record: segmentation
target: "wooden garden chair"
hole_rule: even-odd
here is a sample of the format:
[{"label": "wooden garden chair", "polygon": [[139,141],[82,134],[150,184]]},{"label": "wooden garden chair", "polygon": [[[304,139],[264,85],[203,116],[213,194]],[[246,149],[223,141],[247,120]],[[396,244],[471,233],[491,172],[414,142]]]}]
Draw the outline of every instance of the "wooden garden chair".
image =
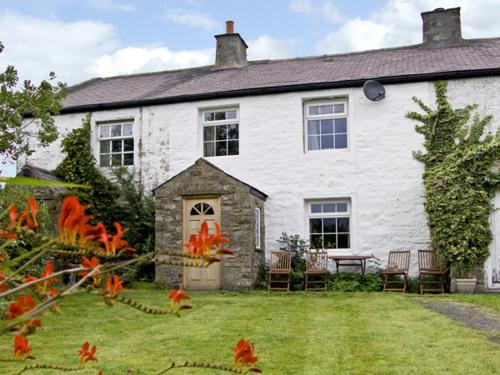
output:
[{"label": "wooden garden chair", "polygon": [[444,293],[444,272],[441,267],[438,256],[434,250],[418,250],[419,279],[419,288],[420,294],[427,292],[437,292]]},{"label": "wooden garden chair", "polygon": [[[269,265],[268,278],[268,291],[290,291],[291,281],[291,252],[285,251],[275,251],[271,252],[271,256]],[[273,284],[278,284],[277,286],[273,286]],[[286,287],[282,286],[286,283]]]},{"label": "wooden garden chair", "polygon": [[327,291],[328,275],[328,253],[324,251],[306,252],[306,271],[304,272],[305,280],[305,290],[308,291]]},{"label": "wooden garden chair", "polygon": [[[389,255],[387,268],[380,273],[385,276],[384,285],[383,291],[400,291],[404,293],[408,290],[408,275],[410,256],[410,251],[403,250],[401,251],[390,251]],[[401,287],[394,287],[395,283],[400,286],[401,282],[404,285]],[[391,280],[390,277],[397,277],[397,280]],[[402,279],[398,278],[402,275]]]}]

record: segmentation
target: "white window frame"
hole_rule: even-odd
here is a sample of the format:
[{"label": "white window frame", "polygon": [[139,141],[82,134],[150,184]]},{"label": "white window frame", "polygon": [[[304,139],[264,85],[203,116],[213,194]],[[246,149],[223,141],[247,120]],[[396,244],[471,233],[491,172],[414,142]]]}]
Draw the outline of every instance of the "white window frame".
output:
[{"label": "white window frame", "polygon": [[[230,106],[232,107],[225,107],[206,109],[201,111],[201,123],[202,153],[203,157],[213,157],[236,156],[240,154],[240,126],[239,107]],[[227,125],[231,125],[236,124],[238,128],[238,139],[232,139],[226,138],[226,155],[216,155],[216,147],[214,150],[214,155],[209,156],[205,154],[205,143],[213,143],[216,145],[218,141],[216,140],[205,141],[205,137],[204,130],[207,127],[213,127]],[[230,111],[236,111],[236,117],[232,119],[218,120],[206,120],[204,116],[208,113],[223,112],[227,112]],[[229,154],[229,141],[238,141],[238,153],[234,154]]]},{"label": "white window frame", "polygon": [[260,251],[261,247],[261,210],[258,206],[255,209],[255,249]]},{"label": "white window frame", "polygon": [[[349,117],[348,98],[339,98],[319,100],[309,100],[304,103],[304,140],[306,152],[316,151],[349,150]],[[327,148],[309,149],[308,120],[315,120],[340,119],[345,117],[346,121],[346,147],[340,148]],[[337,104],[344,104],[344,111],[341,113],[336,113],[312,115],[309,114],[309,108],[313,106],[330,105],[334,105]],[[333,137],[335,137],[335,128],[334,130]],[[343,132],[338,134],[344,134]],[[335,147],[335,140],[334,145]]]},{"label": "white window frame", "polygon": [[[308,240],[311,241],[311,235],[315,235],[311,232],[310,219],[320,218],[318,219],[333,218],[349,218],[349,232],[340,232],[340,234],[348,233],[349,247],[343,248],[336,247],[334,248],[325,248],[326,250],[339,251],[350,251],[352,247],[353,236],[352,217],[352,203],[351,199],[342,199],[325,199],[311,200],[307,202],[306,207],[306,214],[307,218],[306,222],[307,226]],[[347,204],[347,210],[340,212],[326,212],[312,213],[312,206],[316,204],[328,205],[329,204],[337,204],[339,203],[343,203]],[[335,233],[337,246],[338,244],[338,226],[336,226],[336,230]],[[322,230],[322,235],[324,235],[323,228]],[[311,248],[314,246],[310,243]]]},{"label": "white window frame", "polygon": [[[103,168],[117,167],[124,166],[126,167],[135,165],[135,153],[134,130],[134,119],[126,119],[128,120],[99,122],[96,123],[97,137],[97,146],[98,151],[97,155],[98,161],[98,165]],[[121,142],[121,151],[117,152],[112,152],[112,141],[118,141],[119,139]],[[121,125],[121,136],[112,136],[111,131],[112,127],[117,125]],[[101,141],[108,141],[110,145],[109,152],[101,152]],[[124,151],[125,140],[130,140],[131,138],[133,146],[133,151]],[[112,155],[121,155],[121,161],[120,165],[112,165]],[[101,155],[108,155],[110,159],[109,161],[109,165],[101,165]],[[124,125],[131,125],[131,135],[123,135],[123,129]],[[101,129],[105,126],[109,126],[109,136],[101,137]],[[125,154],[132,155],[132,164],[124,164]]]}]

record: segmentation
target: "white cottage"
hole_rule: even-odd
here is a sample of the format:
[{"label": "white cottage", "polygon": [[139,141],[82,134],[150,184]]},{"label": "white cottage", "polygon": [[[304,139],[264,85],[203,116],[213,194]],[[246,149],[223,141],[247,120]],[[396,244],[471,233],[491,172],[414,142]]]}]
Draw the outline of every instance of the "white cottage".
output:
[{"label": "white cottage", "polygon": [[[60,141],[69,131],[80,126],[85,113],[92,112],[92,141],[95,158],[104,170],[117,165],[129,165],[146,189],[155,192],[157,200],[157,239],[160,245],[181,247],[190,232],[197,229],[201,220],[218,221],[236,245],[237,256],[225,258],[218,268],[194,272],[179,269],[169,272],[158,266],[158,279],[170,284],[183,283],[186,287],[240,289],[252,287],[264,253],[278,248],[276,241],[282,232],[297,234],[328,247],[331,254],[372,254],[386,262],[388,250],[403,248],[413,250],[412,271],[416,272],[416,250],[429,246],[429,237],[423,205],[422,165],[412,157],[412,151],[421,149],[423,139],[414,131],[414,124],[405,118],[405,113],[416,108],[411,98],[415,95],[428,104],[434,101],[433,80],[449,80],[449,94],[455,107],[478,102],[480,114],[494,114],[497,124],[500,117],[500,38],[467,40],[461,38],[460,8],[423,12],[423,43],[416,45],[354,53],[279,60],[247,61],[245,43],[229,21],[226,34],[216,35],[216,65],[188,69],[93,79],[72,87],[56,123],[61,133],[60,140],[45,148],[41,148],[21,162],[52,170],[61,160]],[[484,283],[487,288],[500,288],[500,194],[497,195],[491,221],[495,239],[491,245],[491,255],[485,264]],[[377,102],[367,100],[361,87],[368,80],[376,80],[386,86],[386,98]]]}]

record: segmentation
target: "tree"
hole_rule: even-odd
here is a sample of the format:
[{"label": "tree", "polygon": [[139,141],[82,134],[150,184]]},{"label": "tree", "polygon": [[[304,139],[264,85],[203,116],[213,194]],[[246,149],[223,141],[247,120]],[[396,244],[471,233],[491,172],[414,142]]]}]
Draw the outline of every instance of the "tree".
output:
[{"label": "tree", "polygon": [[[54,85],[50,82],[56,79],[55,73],[51,72],[48,79],[43,81],[37,85],[28,80],[19,85],[18,71],[10,64],[4,72],[0,74],[0,153],[13,160],[17,160],[20,155],[34,153],[26,139],[33,137],[39,141],[42,146],[46,146],[57,139],[58,133],[52,115],[59,113],[62,108],[62,100],[66,94],[66,85],[60,82]],[[0,41],[0,54],[5,47]],[[30,120],[26,120],[29,115]]]}]

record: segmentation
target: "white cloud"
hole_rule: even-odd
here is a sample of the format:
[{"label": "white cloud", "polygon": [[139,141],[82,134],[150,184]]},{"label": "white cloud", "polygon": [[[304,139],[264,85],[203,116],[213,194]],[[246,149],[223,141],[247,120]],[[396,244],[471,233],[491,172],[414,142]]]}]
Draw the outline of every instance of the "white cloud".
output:
[{"label": "white cloud", "polygon": [[389,47],[420,43],[422,39],[422,21],[420,16],[421,12],[435,9],[437,5],[445,8],[461,6],[462,32],[464,38],[475,38],[500,36],[500,24],[498,20],[498,12],[493,12],[492,9],[500,9],[500,0],[482,0],[479,6],[477,0],[441,0],[438,5],[434,0],[389,0],[384,7],[366,19],[355,18],[348,21],[316,43],[316,50],[321,53],[336,53]]},{"label": "white cloud", "polygon": [[285,58],[292,56],[297,43],[297,39],[276,39],[272,38],[267,35],[263,35],[255,39],[248,42],[249,47],[248,50],[248,60],[271,59]]},{"label": "white cloud", "polygon": [[219,24],[208,15],[197,11],[174,10],[166,14],[166,19],[175,23],[204,29],[209,31],[214,30],[217,26]]},{"label": "white cloud", "polygon": [[210,49],[198,50],[173,51],[163,45],[145,46],[123,46],[120,42],[115,29],[112,25],[94,21],[85,21],[65,22],[57,20],[40,19],[15,12],[3,11],[0,15],[0,23],[2,27],[1,39],[6,47],[0,58],[0,71],[10,64],[18,69],[21,79],[30,79],[36,82],[47,78],[50,71],[54,71],[59,80],[72,84],[97,76],[105,76],[206,65],[213,61],[214,51]]},{"label": "white cloud", "polygon": [[117,48],[119,44],[116,35],[116,30],[112,25],[94,21],[86,21],[64,22],[57,20],[40,19],[15,12],[3,11],[0,14],[0,23],[2,27],[2,33],[1,38],[5,46],[5,50],[0,56],[0,69],[9,64],[16,66],[22,79],[27,78],[36,81],[47,78],[50,71],[56,72],[58,79],[74,83],[87,78],[88,74],[84,70],[99,56],[110,50]]},{"label": "white cloud", "polygon": [[171,69],[192,67],[210,64],[213,60],[214,50],[175,51],[171,51],[166,47],[161,46],[159,47],[128,47],[120,49],[111,54],[106,54],[100,57],[89,67],[89,71],[95,75],[102,76],[106,76]]},{"label": "white cloud", "polygon": [[340,12],[331,1],[326,0],[320,3],[312,0],[293,0],[290,4],[289,9],[295,12],[304,14],[308,16],[323,17],[330,21],[335,23],[340,22],[344,19]]},{"label": "white cloud", "polygon": [[128,4],[120,2],[121,1],[116,2],[113,0],[89,0],[89,5],[94,8],[97,9],[104,11],[115,11],[130,12],[135,11],[135,7],[131,4]]}]

